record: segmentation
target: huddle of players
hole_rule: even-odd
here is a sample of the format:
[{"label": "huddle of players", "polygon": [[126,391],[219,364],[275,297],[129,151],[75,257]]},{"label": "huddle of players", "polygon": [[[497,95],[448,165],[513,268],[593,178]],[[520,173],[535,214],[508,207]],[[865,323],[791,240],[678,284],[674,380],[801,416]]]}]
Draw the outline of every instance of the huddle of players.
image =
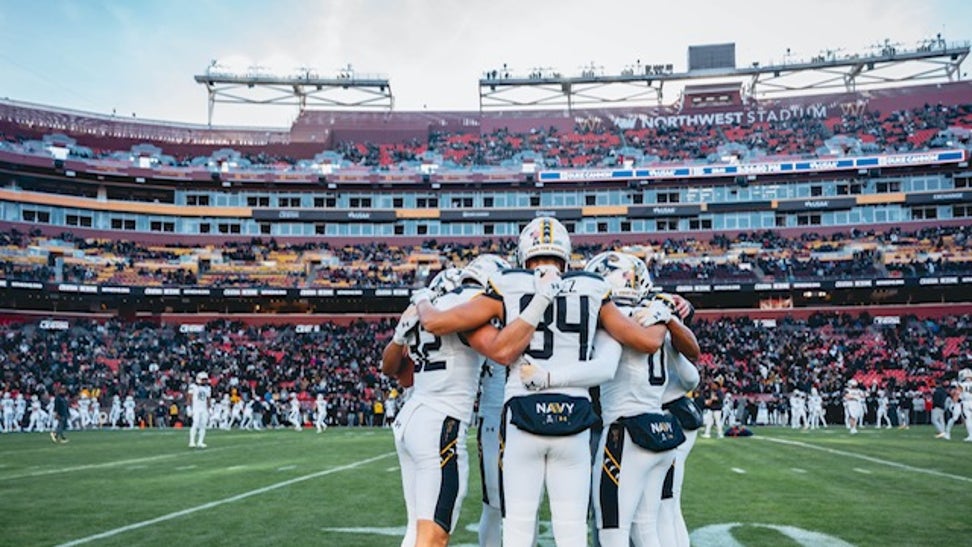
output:
[{"label": "huddle of players", "polygon": [[[554,537],[560,546],[586,546],[589,499],[593,504],[599,542],[602,546],[655,545],[689,545],[679,503],[684,463],[701,423],[701,413],[686,394],[697,386],[699,374],[692,362],[699,357],[698,341],[678,316],[691,314],[689,303],[665,294],[650,297],[651,279],[642,260],[612,251],[594,257],[583,271],[567,271],[571,253],[569,234],[555,218],[535,218],[520,234],[517,253],[521,269],[514,269],[496,255],[481,255],[461,270],[442,271],[428,288],[415,292],[383,354],[383,372],[397,377],[413,366],[414,385],[393,426],[409,523],[402,546],[447,544],[467,488],[466,433],[479,390],[479,465],[484,483],[480,545],[535,546],[538,514],[544,489],[548,494]],[[600,388],[600,417],[596,411],[590,388]],[[603,423],[603,432],[592,447],[592,427]]]}]

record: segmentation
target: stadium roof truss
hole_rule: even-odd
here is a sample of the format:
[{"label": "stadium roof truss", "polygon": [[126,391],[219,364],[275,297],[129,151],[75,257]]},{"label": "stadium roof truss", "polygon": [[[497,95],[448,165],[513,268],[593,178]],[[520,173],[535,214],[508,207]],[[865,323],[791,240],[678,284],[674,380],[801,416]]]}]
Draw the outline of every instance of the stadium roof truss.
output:
[{"label": "stadium roof truss", "polygon": [[352,75],[345,77],[321,78],[309,75],[302,75],[293,77],[201,74],[194,76],[195,81],[206,86],[208,94],[208,122],[211,126],[216,103],[264,105],[296,105],[301,112],[308,107],[349,108],[374,108],[392,110],[394,102],[389,79],[376,76],[359,77]]},{"label": "stadium roof truss", "polygon": [[[969,53],[969,44],[937,48],[920,48],[916,50],[899,52],[891,46],[886,47],[879,53],[874,55],[821,58],[806,62],[740,69],[751,78],[745,90],[751,95],[839,88],[849,92],[857,91],[858,87],[866,88],[912,81],[931,80],[944,80],[953,81],[959,78],[961,65]],[[800,78],[793,78],[799,74]]]},{"label": "stadium roof truss", "polygon": [[697,70],[678,73],[670,71],[671,64],[661,71],[659,65],[647,66],[643,73],[627,71],[620,75],[604,75],[587,72],[578,77],[564,77],[557,73],[534,72],[528,77],[511,76],[507,71],[491,71],[479,80],[480,110],[505,108],[564,107],[570,110],[579,105],[606,106],[616,102],[631,105],[661,104],[665,82],[682,83],[695,80],[734,81],[743,85],[743,92],[748,95],[795,93],[838,88],[848,92],[912,81],[930,80],[955,81],[961,77],[960,68],[970,50],[968,42],[950,45],[938,40],[910,50],[898,50],[895,44],[887,44],[873,53],[838,56],[832,51],[808,61],[787,62],[762,66],[755,62],[751,67]]}]

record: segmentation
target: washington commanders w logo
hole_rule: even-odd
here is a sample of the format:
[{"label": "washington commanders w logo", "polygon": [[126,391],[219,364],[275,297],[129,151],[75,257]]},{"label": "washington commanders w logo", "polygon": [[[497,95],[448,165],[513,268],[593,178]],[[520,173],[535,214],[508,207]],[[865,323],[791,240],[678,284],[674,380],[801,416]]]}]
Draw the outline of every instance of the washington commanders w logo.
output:
[{"label": "washington commanders w logo", "polygon": [[860,117],[867,109],[868,101],[864,100],[859,100],[854,102],[841,103],[840,106],[841,111],[844,116]]},{"label": "washington commanders w logo", "polygon": [[575,118],[575,123],[578,129],[582,131],[592,131],[597,129],[601,127],[603,122],[600,117],[593,116],[589,116],[585,118]]}]

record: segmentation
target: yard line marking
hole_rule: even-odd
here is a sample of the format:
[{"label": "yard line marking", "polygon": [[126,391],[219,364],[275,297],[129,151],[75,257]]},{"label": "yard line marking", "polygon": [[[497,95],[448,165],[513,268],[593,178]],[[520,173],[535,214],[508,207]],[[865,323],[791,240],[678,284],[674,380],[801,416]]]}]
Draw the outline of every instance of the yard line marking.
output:
[{"label": "yard line marking", "polygon": [[386,472],[393,472],[399,470],[399,468],[398,466],[394,466],[386,469]]},{"label": "yard line marking", "polygon": [[138,470],[145,469],[149,466],[145,465],[134,465],[136,466],[131,466],[126,469],[130,471],[133,470]]},{"label": "yard line marking", "polygon": [[182,466],[174,468],[178,471],[182,471],[196,468],[198,466],[194,465],[185,465],[187,466]]},{"label": "yard line marking", "polygon": [[297,465],[287,465],[289,466],[284,466],[277,468],[277,471],[286,471],[296,469]]},{"label": "yard line marking", "polygon": [[99,469],[138,464],[173,458],[184,455],[186,453],[173,453],[153,456],[149,457],[109,462],[98,464],[90,464],[68,467],[28,472],[14,475],[9,475],[0,477],[0,481],[4,481],[65,473],[95,469]]},{"label": "yard line marking", "polygon": [[244,465],[235,465],[237,466],[233,466],[226,468],[226,471],[235,471],[244,469],[247,467]]},{"label": "yard line marking", "polygon": [[799,474],[806,474],[807,472],[806,470],[799,468],[791,468],[792,471]]},{"label": "yard line marking", "polygon": [[746,471],[740,468],[732,467],[731,470],[736,473],[739,474],[746,474]]},{"label": "yard line marking", "polygon": [[856,458],[875,463],[914,472],[972,483],[972,478],[943,472],[932,469],[922,468],[852,452],[845,451],[824,447],[802,442],[768,437],[755,437],[755,438],[781,444],[797,446],[805,448],[810,448],[828,453]]},{"label": "yard line marking", "polygon": [[868,475],[872,474],[872,472],[868,470],[860,468],[853,468],[854,471],[862,474],[866,474]]},{"label": "yard line marking", "polygon": [[339,472],[356,468],[396,454],[396,452],[389,452],[384,454],[352,463],[320,471],[273,484],[233,496],[194,507],[171,513],[162,516],[113,529],[108,531],[74,540],[61,544],[60,547],[68,547],[115,536],[122,533],[163,522],[251,497],[301,482]]}]

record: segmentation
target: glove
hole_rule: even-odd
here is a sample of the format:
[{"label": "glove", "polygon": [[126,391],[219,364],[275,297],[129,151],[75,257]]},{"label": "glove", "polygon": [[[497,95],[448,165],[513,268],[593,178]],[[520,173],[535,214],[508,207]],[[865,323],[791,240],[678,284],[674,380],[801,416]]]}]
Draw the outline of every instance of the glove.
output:
[{"label": "glove", "polygon": [[392,342],[398,345],[406,345],[406,334],[413,329],[419,323],[419,317],[415,306],[411,305],[405,310],[399,320],[395,328],[394,333],[392,338]]},{"label": "glove", "polygon": [[411,304],[416,305],[422,301],[430,301],[434,298],[435,294],[433,291],[427,288],[421,288],[412,292],[410,300]]},{"label": "glove", "polygon": [[665,293],[658,293],[652,296],[652,302],[656,301],[664,303],[668,307],[672,314],[678,314],[678,304],[676,299],[673,295]]},{"label": "glove", "polygon": [[521,381],[528,390],[533,391],[538,391],[549,387],[550,383],[550,373],[546,369],[534,364],[527,357],[522,357],[517,364]]},{"label": "glove", "polygon": [[642,326],[647,327],[660,323],[668,323],[672,318],[672,312],[666,303],[661,301],[655,300],[650,303],[647,307],[643,307],[638,309],[633,313],[632,318]]},{"label": "glove", "polygon": [[559,271],[553,268],[546,268],[542,267],[535,270],[534,285],[535,295],[545,298],[548,302],[553,300],[559,294],[562,289],[562,282]]},{"label": "glove", "polygon": [[193,413],[192,408],[191,406],[187,406],[186,409],[186,413],[187,417],[192,417]]}]

